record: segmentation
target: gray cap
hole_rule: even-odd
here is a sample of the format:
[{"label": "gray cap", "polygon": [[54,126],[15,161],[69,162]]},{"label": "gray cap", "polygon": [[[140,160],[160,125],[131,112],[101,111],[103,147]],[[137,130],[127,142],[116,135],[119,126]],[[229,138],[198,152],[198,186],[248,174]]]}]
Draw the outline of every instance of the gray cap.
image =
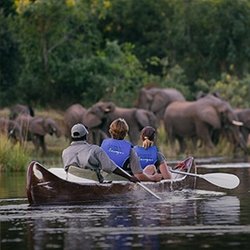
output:
[{"label": "gray cap", "polygon": [[83,124],[77,123],[79,124],[76,124],[72,127],[71,132],[71,137],[74,138],[80,138],[88,134],[88,130],[86,128]]}]

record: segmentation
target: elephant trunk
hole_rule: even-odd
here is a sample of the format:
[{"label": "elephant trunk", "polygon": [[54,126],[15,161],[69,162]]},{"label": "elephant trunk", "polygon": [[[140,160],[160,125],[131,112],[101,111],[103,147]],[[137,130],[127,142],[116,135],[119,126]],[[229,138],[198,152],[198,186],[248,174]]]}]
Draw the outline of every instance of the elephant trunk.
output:
[{"label": "elephant trunk", "polygon": [[239,129],[239,126],[238,125],[234,126],[236,125],[230,127],[230,130],[232,134],[233,139],[233,143],[237,146],[235,147],[239,147],[245,152],[247,152],[247,142],[245,141],[243,136]]}]

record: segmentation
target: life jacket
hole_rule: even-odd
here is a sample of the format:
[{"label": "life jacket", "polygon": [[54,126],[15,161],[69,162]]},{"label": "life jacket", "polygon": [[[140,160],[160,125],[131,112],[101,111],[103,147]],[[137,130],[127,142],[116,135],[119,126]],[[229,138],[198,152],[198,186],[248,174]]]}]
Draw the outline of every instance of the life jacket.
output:
[{"label": "life jacket", "polygon": [[112,160],[116,163],[119,167],[124,168],[124,166],[125,162],[129,159],[130,153],[131,147],[132,149],[132,144],[129,142],[125,140],[120,140],[114,139],[108,138],[110,139],[104,139],[101,145],[101,146],[110,158]]},{"label": "life jacket", "polygon": [[157,162],[158,156],[158,150],[156,146],[153,146],[146,148],[139,146],[135,146],[134,149],[138,156],[140,160],[140,162],[142,169],[149,165],[153,165]]}]

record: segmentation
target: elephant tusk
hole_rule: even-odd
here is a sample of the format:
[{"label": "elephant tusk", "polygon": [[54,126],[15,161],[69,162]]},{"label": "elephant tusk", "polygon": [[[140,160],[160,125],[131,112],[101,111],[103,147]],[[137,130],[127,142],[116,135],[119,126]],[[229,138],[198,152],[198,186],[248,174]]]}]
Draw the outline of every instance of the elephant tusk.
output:
[{"label": "elephant tusk", "polygon": [[110,112],[111,109],[109,108],[107,108],[103,111],[107,113]]},{"label": "elephant tusk", "polygon": [[9,131],[9,135],[15,134],[14,133],[14,129],[13,129]]},{"label": "elephant tusk", "polygon": [[243,126],[243,123],[239,121],[234,120],[233,119],[232,124],[238,126]]}]

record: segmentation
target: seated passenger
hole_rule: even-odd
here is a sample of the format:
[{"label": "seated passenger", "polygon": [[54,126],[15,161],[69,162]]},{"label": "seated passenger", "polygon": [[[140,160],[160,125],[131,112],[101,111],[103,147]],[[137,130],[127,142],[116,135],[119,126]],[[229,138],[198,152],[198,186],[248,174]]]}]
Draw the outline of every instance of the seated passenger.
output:
[{"label": "seated passenger", "polygon": [[147,126],[142,129],[140,137],[142,141],[142,146],[135,146],[134,149],[138,156],[139,157],[141,166],[144,172],[144,173],[149,174],[161,173],[164,179],[171,179],[171,174],[169,171],[168,166],[166,160],[164,156],[161,152],[159,152],[157,147],[154,143],[156,138],[156,131],[153,127],[149,126]]},{"label": "seated passenger", "polygon": [[112,160],[120,167],[131,175],[135,176],[137,178],[141,181],[154,181],[154,182],[162,180],[162,175],[158,173],[150,174],[144,173],[140,165],[139,160],[133,148],[133,145],[128,141],[124,139],[127,134],[129,129],[128,125],[124,119],[119,118],[113,121],[110,126],[109,131],[112,138],[104,139],[101,146],[110,158]]},{"label": "seated passenger", "polygon": [[110,159],[101,147],[91,144],[87,143],[86,139],[88,131],[84,125],[79,123],[73,126],[71,130],[71,134],[72,142],[67,148],[63,150],[62,154],[62,158],[65,171],[68,172],[70,166],[73,166],[88,170],[89,171],[94,171],[98,178],[99,182],[104,182],[103,178],[101,174],[101,170],[108,173],[113,173],[121,176],[128,179],[129,181],[136,182],[139,180],[133,176],[130,177],[127,175],[112,161]]}]

